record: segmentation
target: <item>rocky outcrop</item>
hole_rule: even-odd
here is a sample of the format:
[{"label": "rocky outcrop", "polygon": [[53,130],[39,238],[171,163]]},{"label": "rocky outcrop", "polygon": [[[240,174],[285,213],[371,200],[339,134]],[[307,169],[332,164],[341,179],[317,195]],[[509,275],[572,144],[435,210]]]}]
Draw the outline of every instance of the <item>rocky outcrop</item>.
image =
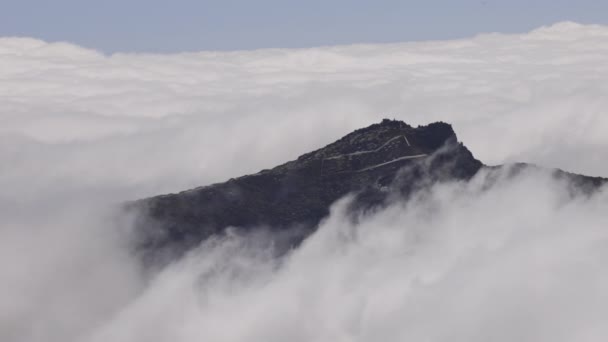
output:
[{"label": "rocky outcrop", "polygon": [[[245,230],[262,227],[278,232],[290,230],[299,232],[286,238],[286,246],[293,246],[313,232],[320,221],[328,215],[331,204],[347,194],[353,194],[352,211],[358,212],[384,205],[388,199],[397,196],[406,198],[415,190],[446,180],[468,180],[484,167],[457,138],[451,126],[441,122],[413,128],[402,121],[385,120],[381,122],[353,132],[331,144],[272,169],[187,191],[144,199],[129,204],[128,209],[139,211],[137,247],[148,257],[162,255],[166,259],[182,253],[210,236],[223,233],[229,226]],[[586,177],[556,171],[556,177],[570,177],[581,187],[591,189],[603,184],[605,180]]]}]

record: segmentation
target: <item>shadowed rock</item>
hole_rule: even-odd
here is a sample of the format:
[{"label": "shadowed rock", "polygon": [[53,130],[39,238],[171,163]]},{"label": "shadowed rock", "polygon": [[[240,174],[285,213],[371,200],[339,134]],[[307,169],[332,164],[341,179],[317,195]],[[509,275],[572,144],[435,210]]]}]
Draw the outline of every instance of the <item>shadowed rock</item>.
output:
[{"label": "shadowed rock", "polygon": [[[129,203],[128,208],[139,212],[137,223],[137,247],[149,260],[174,258],[212,235],[224,233],[228,227],[250,230],[257,227],[265,227],[275,232],[277,243],[285,245],[279,251],[297,244],[314,231],[321,220],[328,215],[331,204],[347,194],[354,194],[351,210],[358,212],[384,205],[389,197],[407,198],[412,192],[440,181],[467,180],[474,176],[484,165],[474,157],[466,147],[459,143],[451,126],[441,122],[414,128],[400,121],[384,120],[380,123],[357,130],[327,146],[269,170],[174,194],[158,196]],[[605,179],[587,177],[556,171],[555,176],[571,179],[576,187],[591,191],[604,183]],[[513,172],[527,166],[521,163]]]}]

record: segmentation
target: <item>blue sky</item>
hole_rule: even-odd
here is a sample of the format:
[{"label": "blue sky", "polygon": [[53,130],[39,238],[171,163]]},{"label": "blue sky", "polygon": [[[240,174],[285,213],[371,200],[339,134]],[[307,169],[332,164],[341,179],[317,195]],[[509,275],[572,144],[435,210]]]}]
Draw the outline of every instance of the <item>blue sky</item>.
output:
[{"label": "blue sky", "polygon": [[260,0],[256,1],[216,0],[94,0],[38,0],[0,0],[0,36],[27,36],[52,41],[67,41],[109,53],[119,51],[171,52],[205,50],[234,50],[273,47],[304,47],[324,45],[440,39],[449,39],[470,36],[483,32],[524,32],[540,26],[566,20],[588,23],[608,24],[608,0],[407,0],[400,1],[388,0],[367,1],[351,0],[304,0],[296,1]]}]

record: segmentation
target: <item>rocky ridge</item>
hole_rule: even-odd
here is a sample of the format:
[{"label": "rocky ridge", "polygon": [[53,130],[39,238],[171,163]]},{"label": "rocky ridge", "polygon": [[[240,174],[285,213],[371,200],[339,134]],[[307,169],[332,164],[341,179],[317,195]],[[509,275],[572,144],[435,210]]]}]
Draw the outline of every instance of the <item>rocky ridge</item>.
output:
[{"label": "rocky ridge", "polygon": [[[139,212],[137,223],[137,249],[144,252],[148,259],[163,255],[164,260],[179,255],[211,236],[224,233],[229,226],[244,230],[263,227],[275,232],[294,231],[299,233],[289,235],[285,245],[290,246],[297,244],[314,231],[319,222],[328,215],[331,204],[348,194],[353,194],[352,212],[360,212],[384,205],[388,199],[396,196],[407,198],[413,191],[440,181],[468,180],[485,166],[458,140],[451,126],[442,122],[433,123],[426,126],[412,127],[403,122],[385,119],[380,123],[357,130],[322,148],[303,155],[294,160],[270,169],[224,182],[181,192],[144,199],[130,203],[127,208]],[[588,192],[598,188],[608,180],[571,174],[556,169],[555,176],[569,179],[576,188]],[[509,171],[516,173],[530,165],[518,164]]]}]

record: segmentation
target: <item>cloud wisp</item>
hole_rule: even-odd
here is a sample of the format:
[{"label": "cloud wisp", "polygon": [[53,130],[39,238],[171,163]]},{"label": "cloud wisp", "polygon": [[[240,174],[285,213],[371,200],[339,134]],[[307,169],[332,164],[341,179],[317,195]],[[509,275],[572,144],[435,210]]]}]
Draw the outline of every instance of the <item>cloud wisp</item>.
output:
[{"label": "cloud wisp", "polygon": [[413,125],[440,120],[452,123],[459,137],[480,160],[492,164],[519,160],[591,175],[608,176],[608,84],[608,27],[562,23],[520,35],[488,34],[456,41],[326,47],[313,49],[191,53],[174,55],[102,54],[65,43],[51,44],[28,38],[0,38],[0,217],[0,341],[187,341],[204,339],[220,341],[303,341],[440,340],[601,341],[608,335],[600,317],[606,317],[606,252],[606,193],[572,199],[563,185],[539,170],[501,181],[489,190],[480,189],[486,175],[480,175],[468,184],[444,184],[406,204],[398,203],[353,225],[342,216],[340,203],[315,235],[285,260],[277,261],[263,248],[237,237],[223,241],[211,241],[186,260],[167,269],[153,279],[144,279],[111,209],[118,203],[164,192],[181,190],[259,171],[294,158],[384,117],[401,119]]}]

